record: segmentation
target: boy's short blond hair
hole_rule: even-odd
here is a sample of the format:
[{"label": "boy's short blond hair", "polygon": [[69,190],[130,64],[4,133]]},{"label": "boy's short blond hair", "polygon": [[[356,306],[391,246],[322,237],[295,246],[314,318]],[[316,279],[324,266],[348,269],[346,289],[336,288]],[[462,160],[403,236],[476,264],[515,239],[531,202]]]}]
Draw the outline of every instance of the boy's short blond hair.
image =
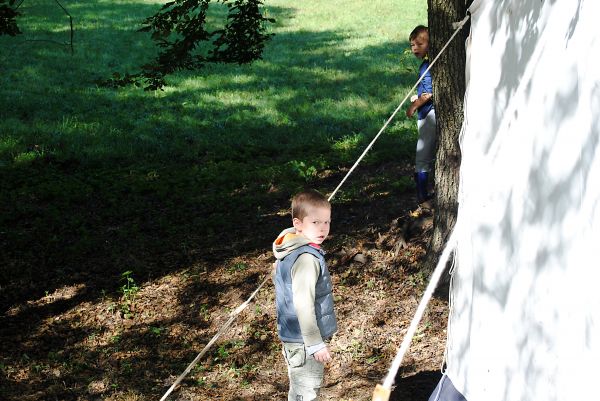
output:
[{"label": "boy's short blond hair", "polygon": [[424,32],[429,33],[428,28],[427,26],[421,25],[417,25],[410,34],[409,37],[409,41],[411,41],[417,38],[420,34]]},{"label": "boy's short blond hair", "polygon": [[316,207],[331,208],[331,204],[326,197],[316,190],[310,189],[301,192],[295,195],[292,199],[291,210],[293,219],[297,218],[301,220],[308,214],[308,209],[311,207]]}]

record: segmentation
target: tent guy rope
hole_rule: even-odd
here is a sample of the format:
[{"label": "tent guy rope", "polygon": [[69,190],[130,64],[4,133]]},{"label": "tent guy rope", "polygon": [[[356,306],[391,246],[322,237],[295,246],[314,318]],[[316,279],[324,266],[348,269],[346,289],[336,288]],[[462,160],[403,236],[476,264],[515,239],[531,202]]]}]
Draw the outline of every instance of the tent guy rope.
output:
[{"label": "tent guy rope", "polygon": [[[454,38],[462,28],[470,16],[466,16],[463,20],[452,26],[458,26],[453,34],[430,64],[424,74],[419,78],[387,120],[379,131],[341,181],[328,198],[331,201],[345,182],[375,143],[390,123],[424,77],[425,73],[429,71],[444,52]],[[226,332],[240,313],[246,308],[251,301],[271,277],[268,273],[256,290],[252,293],[246,301],[233,311],[227,321],[206,345],[169,388],[161,398],[160,401],[165,401],[167,398],[188,374],[217,340],[220,336]],[[383,386],[379,385],[376,388],[375,393],[383,391],[385,393],[387,390],[387,398],[373,398],[373,400],[387,400],[391,391],[391,386],[393,382],[394,373],[389,384],[387,378]],[[408,342],[405,347],[407,349],[410,342],[426,306],[429,299],[425,303],[422,309],[421,314],[415,325],[413,332]],[[451,249],[447,246],[440,259],[439,268],[445,253],[447,261]],[[437,285],[438,277],[433,286],[431,294]],[[433,274],[435,275],[438,269],[437,267]],[[399,363],[395,370],[399,369]],[[432,279],[430,286],[434,283]]]},{"label": "tent guy rope", "polygon": [[[435,268],[409,327],[404,337],[400,347],[382,384],[377,384],[373,394],[372,401],[388,401],[391,394],[391,389],[396,375],[401,365],[404,356],[408,349],[427,306],[432,297],[452,251],[454,250],[456,243],[455,235],[456,229],[454,229],[448,240]],[[467,15],[464,19],[457,23],[453,24],[455,31],[437,56],[426,71],[430,69],[433,64],[440,56],[471,16]]]},{"label": "tent guy rope", "polygon": [[384,380],[382,385],[378,383],[374,391],[372,401],[388,401],[391,394],[391,388],[394,382],[395,377],[401,365],[404,356],[408,349],[428,304],[431,299],[447,263],[451,254],[455,247],[456,241],[455,236],[453,231],[444,249],[416,311],[409,327],[404,337],[400,347]]},{"label": "tent guy rope", "polygon": [[189,373],[221,335],[227,331],[239,314],[247,307],[250,302],[264,285],[266,283],[269,276],[267,274],[267,278],[264,279],[255,291],[251,294],[249,298],[231,313],[229,318],[226,322],[206,345],[202,350],[170,387],[160,400],[160,401],[164,401]]},{"label": "tent guy rope", "polygon": [[462,28],[469,18],[468,14],[463,20],[457,23],[453,24],[453,28],[456,24],[458,26],[453,34],[427,68],[412,87],[398,106],[393,112],[373,139],[365,149],[358,159],[332,193],[328,199],[331,200],[347,179],[354,170],[366,155],[371,148],[390,123],[409,97],[413,92],[424,77],[431,69],[444,52],[454,38]]}]

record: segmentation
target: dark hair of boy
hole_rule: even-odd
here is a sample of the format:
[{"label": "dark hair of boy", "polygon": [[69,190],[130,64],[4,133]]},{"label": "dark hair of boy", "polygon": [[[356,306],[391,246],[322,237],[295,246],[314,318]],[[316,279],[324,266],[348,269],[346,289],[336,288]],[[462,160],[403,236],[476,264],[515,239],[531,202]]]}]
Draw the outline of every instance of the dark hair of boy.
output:
[{"label": "dark hair of boy", "polygon": [[410,34],[409,37],[409,41],[410,41],[414,40],[417,36],[424,32],[427,32],[428,34],[428,27],[423,25],[417,25]]}]

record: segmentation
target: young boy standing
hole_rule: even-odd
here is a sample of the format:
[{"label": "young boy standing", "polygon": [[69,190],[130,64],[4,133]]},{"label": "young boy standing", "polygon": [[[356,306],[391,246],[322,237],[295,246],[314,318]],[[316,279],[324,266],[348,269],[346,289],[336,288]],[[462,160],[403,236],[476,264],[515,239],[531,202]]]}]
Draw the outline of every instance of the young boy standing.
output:
[{"label": "young boy standing", "polygon": [[419,134],[416,151],[415,179],[417,192],[417,199],[420,204],[431,198],[428,188],[429,184],[429,176],[434,164],[436,145],[436,120],[434,107],[432,99],[433,95],[432,82],[431,76],[429,72],[425,73],[429,65],[428,53],[429,47],[429,37],[428,28],[422,25],[418,25],[411,33],[409,37],[412,53],[418,58],[423,60],[419,70],[418,76],[423,78],[417,87],[417,98],[413,100],[406,112],[407,117],[411,117],[418,111],[418,120],[417,125]]},{"label": "young boy standing", "polygon": [[331,218],[331,207],[329,201],[317,191],[309,190],[295,195],[292,201],[292,219],[293,227],[283,231],[273,243],[273,249],[277,262],[274,276],[276,296],[278,334],[283,344],[283,352],[287,366],[290,385],[287,401],[310,401],[317,400],[324,374],[324,364],[330,361],[332,357],[326,342],[338,330],[333,304],[332,284],[321,245],[329,233]]}]

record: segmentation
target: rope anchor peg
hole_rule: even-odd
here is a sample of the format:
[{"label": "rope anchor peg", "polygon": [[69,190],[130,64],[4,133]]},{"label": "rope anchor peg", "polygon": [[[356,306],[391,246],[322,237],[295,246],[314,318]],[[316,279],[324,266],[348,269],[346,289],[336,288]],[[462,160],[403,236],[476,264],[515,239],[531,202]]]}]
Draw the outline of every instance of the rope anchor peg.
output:
[{"label": "rope anchor peg", "polygon": [[388,401],[390,397],[391,393],[391,389],[386,388],[382,385],[381,384],[377,384],[373,394],[372,401]]}]

